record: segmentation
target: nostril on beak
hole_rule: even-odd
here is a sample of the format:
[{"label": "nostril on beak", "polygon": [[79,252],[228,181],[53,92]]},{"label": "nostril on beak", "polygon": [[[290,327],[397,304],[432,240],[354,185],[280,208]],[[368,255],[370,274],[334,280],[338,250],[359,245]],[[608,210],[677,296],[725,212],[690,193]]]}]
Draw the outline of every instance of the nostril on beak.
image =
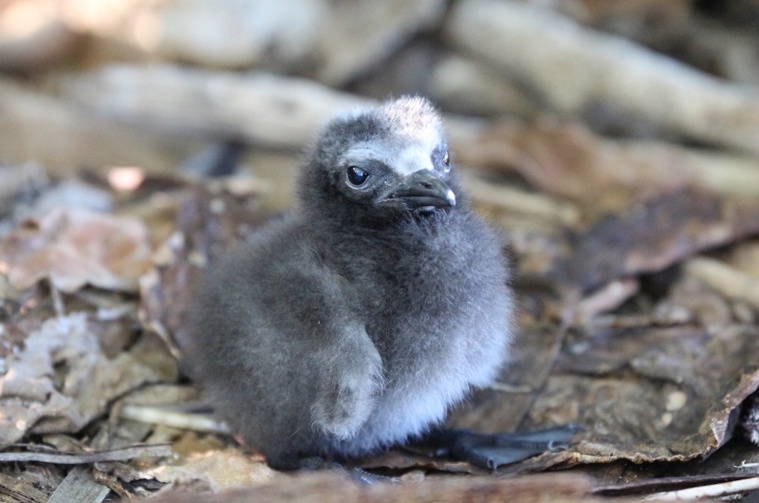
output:
[{"label": "nostril on beak", "polygon": [[421,184],[420,185],[426,189],[431,189],[432,187],[432,185],[428,182],[423,181],[419,183]]}]

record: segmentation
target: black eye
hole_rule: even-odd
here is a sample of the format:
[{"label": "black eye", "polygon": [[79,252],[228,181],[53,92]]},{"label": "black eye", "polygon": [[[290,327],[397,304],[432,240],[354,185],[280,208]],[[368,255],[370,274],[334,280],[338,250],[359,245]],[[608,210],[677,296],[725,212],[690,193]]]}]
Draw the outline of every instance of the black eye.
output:
[{"label": "black eye", "polygon": [[366,181],[369,176],[368,172],[356,166],[350,166],[347,170],[347,175],[350,183],[356,186],[360,186]]},{"label": "black eye", "polygon": [[448,150],[444,150],[440,156],[438,158],[442,165],[440,169],[442,172],[447,174],[450,170],[450,158]]}]

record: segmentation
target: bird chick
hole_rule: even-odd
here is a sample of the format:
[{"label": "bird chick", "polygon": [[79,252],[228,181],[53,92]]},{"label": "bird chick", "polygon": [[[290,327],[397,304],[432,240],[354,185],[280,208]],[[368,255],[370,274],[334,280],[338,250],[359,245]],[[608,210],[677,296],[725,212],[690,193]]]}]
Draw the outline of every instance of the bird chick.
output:
[{"label": "bird chick", "polygon": [[429,102],[419,97],[404,97],[376,107],[336,117],[324,128],[307,155],[298,181],[300,209],[268,226],[207,275],[193,308],[190,323],[193,342],[187,356],[197,379],[205,386],[218,414],[251,446],[260,450],[273,469],[296,469],[307,457],[344,458],[366,455],[409,439],[419,438],[444,419],[446,411],[473,388],[490,384],[507,356],[511,335],[512,299],[507,268],[498,238],[470,208],[453,168],[440,118]]}]

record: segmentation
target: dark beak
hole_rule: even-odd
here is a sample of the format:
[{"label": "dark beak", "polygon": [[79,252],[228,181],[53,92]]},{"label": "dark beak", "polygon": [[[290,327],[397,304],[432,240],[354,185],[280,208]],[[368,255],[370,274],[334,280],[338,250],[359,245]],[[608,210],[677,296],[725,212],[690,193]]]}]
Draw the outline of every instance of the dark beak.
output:
[{"label": "dark beak", "polygon": [[415,210],[419,209],[426,210],[431,210],[437,208],[454,207],[456,204],[456,198],[454,193],[451,189],[445,182],[438,178],[430,170],[420,170],[410,175],[401,186],[390,195],[385,201],[389,203],[401,203],[408,209]]}]

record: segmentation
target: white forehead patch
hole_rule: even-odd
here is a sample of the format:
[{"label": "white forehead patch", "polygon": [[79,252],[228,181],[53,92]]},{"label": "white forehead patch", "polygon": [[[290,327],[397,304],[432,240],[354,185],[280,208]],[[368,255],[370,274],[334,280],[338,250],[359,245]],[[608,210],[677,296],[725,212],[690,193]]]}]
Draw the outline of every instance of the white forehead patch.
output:
[{"label": "white forehead patch", "polygon": [[379,113],[393,131],[400,136],[412,138],[421,138],[429,135],[439,137],[441,126],[441,119],[429,101],[420,97],[404,97],[385,104],[379,109]]},{"label": "white forehead patch", "polygon": [[375,160],[381,162],[400,175],[407,176],[414,172],[424,169],[433,170],[431,154],[441,141],[439,137],[411,142],[400,142],[396,139],[384,139],[376,141],[356,144],[346,151],[343,156],[344,162],[349,164],[354,163],[360,166],[364,162]]},{"label": "white forehead patch", "polygon": [[360,164],[364,161],[376,160],[382,162],[399,174],[405,176],[422,169],[430,170],[434,169],[431,157],[432,151],[443,142],[443,133],[441,119],[429,101],[420,97],[403,97],[396,100],[388,102],[371,112],[383,123],[386,133],[370,140],[352,145],[343,155],[343,162]]}]

